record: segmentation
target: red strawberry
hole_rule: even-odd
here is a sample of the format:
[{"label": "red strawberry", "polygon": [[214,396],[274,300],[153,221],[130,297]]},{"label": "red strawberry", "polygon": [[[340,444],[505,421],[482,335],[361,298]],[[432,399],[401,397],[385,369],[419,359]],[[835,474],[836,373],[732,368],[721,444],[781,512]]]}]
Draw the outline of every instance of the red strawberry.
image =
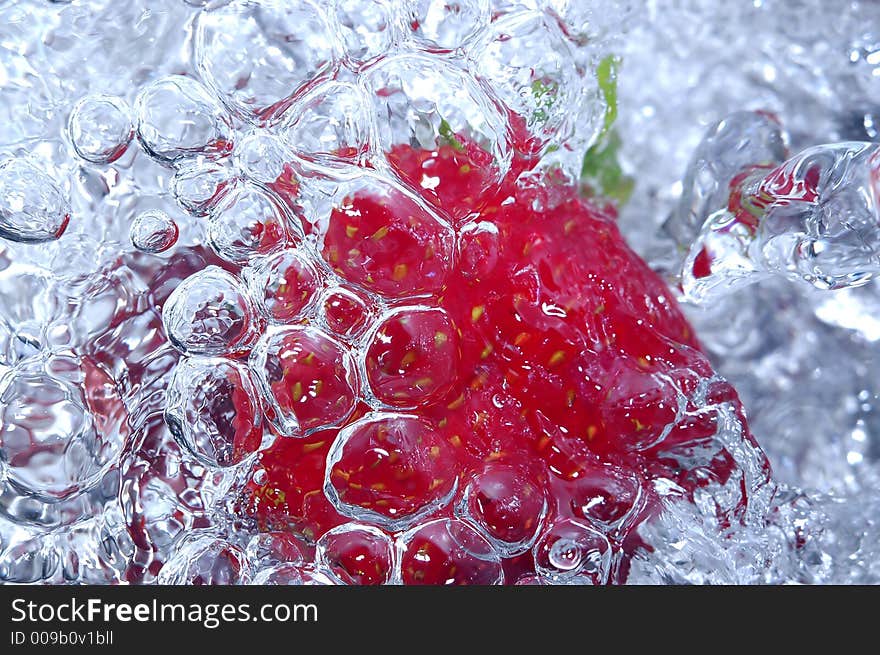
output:
[{"label": "red strawberry", "polygon": [[342,582],[348,584],[375,585],[389,582],[392,575],[394,554],[391,541],[387,535],[377,528],[352,524],[346,524],[329,531],[322,536],[317,545],[317,561],[335,577]]},{"label": "red strawberry", "polygon": [[[353,287],[330,290],[323,301],[325,322],[342,340],[317,343],[309,328],[286,328],[268,340],[276,349],[276,367],[265,372],[280,415],[295,416],[302,428],[297,438],[281,438],[259,457],[260,476],[242,491],[238,510],[254,517],[263,530],[290,530],[312,543],[337,525],[353,520],[396,535],[401,582],[435,584],[515,582],[521,577],[606,583],[626,579],[626,556],[638,542],[632,530],[656,510],[661,489],[678,485],[683,493],[739,475],[733,456],[714,440],[721,418],[716,405],[727,407],[743,421],[736,393],[717,378],[667,287],[625,244],[610,214],[591,206],[565,185],[543,190],[558,202],[543,210],[513,180],[529,163],[517,159],[500,188],[481,184],[477,158],[448,146],[426,153],[401,146],[388,155],[395,169],[419,194],[368,175],[347,186],[331,215],[323,243],[324,261]],[[372,584],[386,580],[386,552],[361,532],[338,529],[331,534],[338,580]],[[363,360],[355,375],[345,363],[345,345],[369,324],[359,342]],[[343,384],[324,405],[318,395],[302,401],[303,384]],[[390,305],[377,323],[368,309],[370,291]],[[305,340],[308,347],[288,349],[285,340]],[[424,174],[434,178],[428,186],[418,184]]]},{"label": "red strawberry", "polygon": [[394,298],[441,290],[448,272],[453,244],[453,232],[434,218],[429,212],[400,190],[378,177],[367,176],[341,189],[342,200],[334,209],[324,241],[323,256],[334,270],[349,281],[374,292]]}]

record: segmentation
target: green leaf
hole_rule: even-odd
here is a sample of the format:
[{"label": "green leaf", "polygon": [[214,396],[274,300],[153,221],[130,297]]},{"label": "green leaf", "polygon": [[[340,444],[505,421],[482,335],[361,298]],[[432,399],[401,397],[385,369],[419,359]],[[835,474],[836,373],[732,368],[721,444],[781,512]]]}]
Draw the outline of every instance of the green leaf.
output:
[{"label": "green leaf", "polygon": [[606,105],[603,127],[603,129],[600,135],[600,139],[610,130],[616,120],[618,111],[617,76],[617,71],[619,64],[619,59],[611,54],[601,60],[596,70],[598,84]]},{"label": "green leaf", "polygon": [[619,205],[625,204],[631,195],[634,187],[634,180],[624,174],[619,162],[619,152],[622,142],[620,137],[614,126],[618,113],[617,74],[619,59],[611,55],[602,59],[596,70],[598,84],[606,105],[602,130],[593,146],[586,153],[583,162],[581,174],[582,187],[588,196],[603,196],[617,201]]},{"label": "green leaf", "polygon": [[449,124],[445,119],[441,119],[439,130],[439,134],[444,143],[450,146],[455,150],[462,153],[465,149],[464,145],[459,140]]},{"label": "green leaf", "polygon": [[634,186],[634,179],[624,174],[619,162],[619,152],[622,142],[616,130],[611,130],[589,149],[584,159],[581,174],[581,180],[588,195],[593,196],[602,196],[616,200],[619,205],[625,204],[631,196]]},{"label": "green leaf", "polygon": [[552,107],[556,100],[558,92],[558,83],[552,81],[534,80],[531,86],[531,90],[536,102],[536,109],[533,115],[535,120],[539,125],[547,122],[549,116],[548,112]]}]

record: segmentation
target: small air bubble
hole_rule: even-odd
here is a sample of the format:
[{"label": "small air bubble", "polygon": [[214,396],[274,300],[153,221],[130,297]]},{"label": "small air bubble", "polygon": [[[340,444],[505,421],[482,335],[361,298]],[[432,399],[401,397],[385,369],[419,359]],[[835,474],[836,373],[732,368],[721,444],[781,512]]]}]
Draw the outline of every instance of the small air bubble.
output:
[{"label": "small air bubble", "polygon": [[139,250],[148,253],[160,253],[166,251],[176,243],[179,233],[177,225],[165,212],[158,210],[151,210],[142,213],[135,218],[130,229],[130,238],[133,246]]},{"label": "small air bubble", "polygon": [[74,149],[79,157],[91,163],[103,164],[115,161],[125,152],[134,134],[129,108],[122,99],[106,95],[91,95],[83,98],[75,105],[71,113],[68,125],[69,134]]}]

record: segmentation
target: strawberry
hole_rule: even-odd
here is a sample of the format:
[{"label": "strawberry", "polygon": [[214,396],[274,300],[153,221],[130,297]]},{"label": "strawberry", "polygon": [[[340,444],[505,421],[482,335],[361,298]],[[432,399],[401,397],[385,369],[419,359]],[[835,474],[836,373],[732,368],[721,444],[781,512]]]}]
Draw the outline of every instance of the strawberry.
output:
[{"label": "strawberry", "polygon": [[397,297],[439,291],[448,272],[453,244],[453,234],[410,197],[380,178],[366,177],[343,188],[343,200],[334,209],[330,224],[324,239],[323,257],[337,273],[349,281],[383,295]]},{"label": "strawberry", "polygon": [[[255,475],[238,491],[237,512],[253,518],[261,530],[291,531],[306,542],[332,542],[334,578],[347,583],[379,583],[392,579],[382,535],[396,537],[398,581],[408,584],[485,584],[533,579],[600,583],[625,581],[628,557],[639,544],[635,528],[658,510],[664,488],[690,494],[713,481],[723,484],[740,476],[734,456],[714,440],[722,419],[717,407],[729,407],[743,426],[742,438],[751,441],[735,391],[717,378],[668,288],[624,242],[608,208],[600,209],[581,198],[576,189],[549,181],[542,192],[557,203],[542,209],[514,180],[531,163],[520,157],[498,188],[481,184],[477,161],[446,145],[430,153],[400,146],[389,155],[403,180],[414,181],[427,171],[437,180],[417,194],[368,174],[342,186],[329,218],[321,252],[323,263],[352,286],[328,290],[322,312],[332,338],[307,327],[283,327],[264,336],[251,358],[274,406],[268,418],[283,437],[258,455]],[[734,509],[747,503],[743,492]]]},{"label": "strawberry", "polygon": [[137,495],[174,467],[146,466],[132,484],[132,531],[140,552],[131,579],[148,579],[167,558],[168,581],[212,581],[212,560],[233,552],[239,582],[370,584],[616,583],[625,581],[641,527],[671,495],[715,502],[721,521],[736,522],[768,466],[749,433],[737,393],[716,375],[669,289],[622,240],[611,200],[625,201],[633,186],[617,165],[615,58],[594,59],[603,46],[574,26],[575,14],[510,5],[423,3],[331,3],[329,11],[310,0],[291,2],[232,2],[206,8],[193,23],[197,80],[178,75],[152,83],[138,98],[137,138],[149,157],[177,170],[170,188],[185,211],[205,219],[204,240],[220,261],[196,271],[161,303],[165,332],[182,357],[165,393],[165,416],[180,452],[195,456],[214,485],[231,483],[228,494],[196,520],[174,524],[213,529],[212,534],[183,537],[162,553],[140,512]]}]

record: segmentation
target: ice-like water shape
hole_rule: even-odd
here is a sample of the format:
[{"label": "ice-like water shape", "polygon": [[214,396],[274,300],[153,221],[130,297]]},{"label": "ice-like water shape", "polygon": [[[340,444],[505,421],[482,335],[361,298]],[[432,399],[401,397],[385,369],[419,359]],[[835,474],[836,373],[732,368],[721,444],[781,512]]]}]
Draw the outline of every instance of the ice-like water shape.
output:
[{"label": "ice-like water shape", "polygon": [[[863,142],[845,142],[809,148],[779,166],[751,162],[721,180],[727,193],[718,198],[720,206],[707,202],[708,215],[699,213],[694,218],[705,220],[701,231],[692,242],[683,270],[683,287],[688,297],[699,299],[718,286],[731,286],[742,281],[753,281],[763,275],[777,274],[808,282],[822,289],[842,289],[866,284],[880,269],[880,201],[878,183],[880,160],[877,144]],[[697,159],[693,175],[703,175],[705,164]]]}]

